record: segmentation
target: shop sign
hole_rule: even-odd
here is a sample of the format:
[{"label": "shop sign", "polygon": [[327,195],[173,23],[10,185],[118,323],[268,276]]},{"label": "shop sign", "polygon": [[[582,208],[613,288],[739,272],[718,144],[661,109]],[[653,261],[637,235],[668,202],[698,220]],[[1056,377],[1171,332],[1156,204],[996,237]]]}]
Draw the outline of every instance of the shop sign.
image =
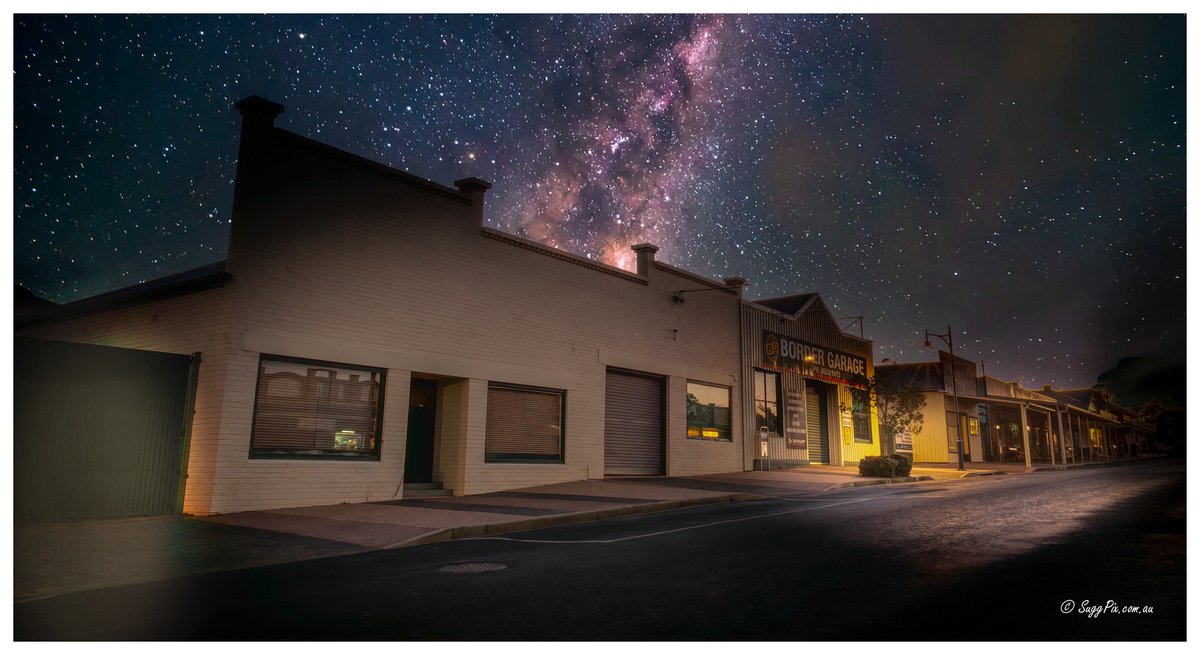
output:
[{"label": "shop sign", "polygon": [[803,405],[803,396],[801,391],[787,390],[786,422],[785,431],[787,448],[807,450],[807,439],[805,417],[801,409]]},{"label": "shop sign", "polygon": [[774,370],[798,373],[805,377],[823,380],[841,384],[847,384],[859,377],[865,378],[867,374],[867,364],[865,358],[792,338],[767,330],[763,330],[763,345],[764,365]]},{"label": "shop sign", "polygon": [[911,456],[913,452],[912,439],[913,439],[911,431],[905,430],[896,432],[895,437],[895,451],[899,454],[903,454]]}]

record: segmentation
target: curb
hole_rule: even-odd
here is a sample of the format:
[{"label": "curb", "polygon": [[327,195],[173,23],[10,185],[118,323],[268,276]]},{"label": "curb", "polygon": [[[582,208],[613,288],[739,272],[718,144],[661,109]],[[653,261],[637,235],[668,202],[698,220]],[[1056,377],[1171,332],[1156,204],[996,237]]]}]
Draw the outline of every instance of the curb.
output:
[{"label": "curb", "polygon": [[374,550],[389,550],[462,539],[477,538],[538,529],[571,525],[627,516],[655,513],[700,506],[762,499],[760,495],[744,492],[726,494],[688,499],[659,501],[629,506],[550,515],[515,521],[448,528],[434,531],[390,545],[378,547]]},{"label": "curb", "polygon": [[1144,457],[1120,459],[1097,462],[1091,462],[1034,467],[1028,472],[1056,471],[1069,470],[1088,467],[1120,464],[1124,464],[1154,460],[1160,457],[1145,456]]},{"label": "curb", "polygon": [[[950,469],[942,471],[938,471],[939,474],[928,476],[938,480],[952,480],[974,477],[1006,475],[1010,473],[1006,471],[984,469],[980,470],[971,470],[961,471]],[[944,477],[938,477],[944,475],[948,472],[956,475]]]},{"label": "curb", "polygon": [[902,478],[872,478],[868,479],[851,481],[832,485],[826,489],[846,488],[866,486],[932,481],[936,481],[934,477],[926,475],[910,476]]}]

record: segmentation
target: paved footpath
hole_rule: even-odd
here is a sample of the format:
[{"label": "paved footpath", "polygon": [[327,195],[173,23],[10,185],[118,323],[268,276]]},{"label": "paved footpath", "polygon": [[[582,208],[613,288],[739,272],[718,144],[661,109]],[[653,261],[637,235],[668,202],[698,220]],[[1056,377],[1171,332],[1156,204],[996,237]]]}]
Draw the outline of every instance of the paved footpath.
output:
[{"label": "paved footpath", "polygon": [[519,531],[699,505],[827,492],[849,486],[950,479],[973,475],[1009,472],[973,469],[967,473],[937,466],[916,468],[909,479],[883,480],[858,477],[856,467],[812,467],[771,471],[757,471],[676,478],[621,478],[563,483],[474,496],[429,498],[245,512],[199,518],[179,516],[147,517],[19,525],[14,527],[14,602],[51,597],[84,590],[142,583],[208,572],[246,568],[492,534]]}]

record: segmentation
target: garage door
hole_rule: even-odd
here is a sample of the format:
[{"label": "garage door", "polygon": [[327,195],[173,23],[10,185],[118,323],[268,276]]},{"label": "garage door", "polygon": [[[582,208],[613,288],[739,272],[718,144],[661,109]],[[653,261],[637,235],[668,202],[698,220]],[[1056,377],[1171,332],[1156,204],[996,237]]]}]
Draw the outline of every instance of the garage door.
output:
[{"label": "garage door", "polygon": [[663,378],[609,370],[606,385],[605,442],[605,473],[609,475],[658,475],[663,473],[663,443],[664,439],[663,410],[664,385]]},{"label": "garage door", "polygon": [[829,463],[828,440],[828,419],[825,398],[825,385],[817,382],[806,381],[806,406],[809,462],[814,463]]},{"label": "garage door", "polygon": [[178,513],[181,509],[183,486],[198,357],[93,345],[17,338],[14,347],[14,504],[16,521],[43,521]]}]

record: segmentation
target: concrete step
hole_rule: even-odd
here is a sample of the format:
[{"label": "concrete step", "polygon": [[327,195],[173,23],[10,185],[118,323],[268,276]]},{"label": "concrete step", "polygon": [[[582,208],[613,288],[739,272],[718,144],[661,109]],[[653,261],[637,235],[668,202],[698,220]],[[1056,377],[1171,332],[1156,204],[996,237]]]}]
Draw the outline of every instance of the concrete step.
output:
[{"label": "concrete step", "polygon": [[423,489],[443,489],[443,482],[438,482],[416,483],[410,482],[404,484],[404,490]]},{"label": "concrete step", "polygon": [[402,497],[408,499],[413,498],[440,497],[453,496],[452,490],[442,489],[410,489],[406,484]]}]

